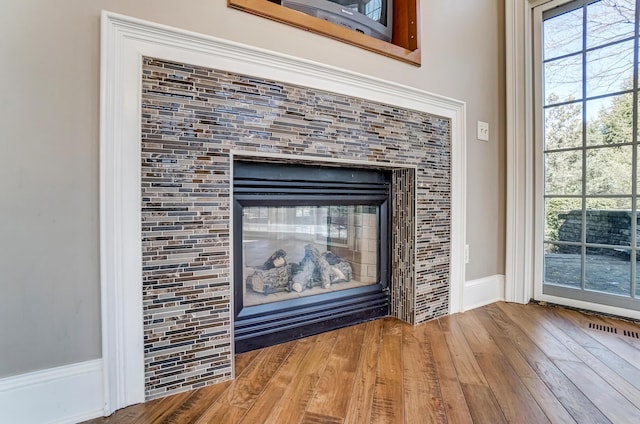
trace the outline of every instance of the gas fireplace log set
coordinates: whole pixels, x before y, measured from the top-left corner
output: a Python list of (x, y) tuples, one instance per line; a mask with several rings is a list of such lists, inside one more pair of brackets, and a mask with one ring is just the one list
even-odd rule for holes
[(247, 287), (258, 293), (268, 294), (280, 291), (294, 291), (299, 293), (308, 288), (320, 285), (327, 290), (332, 284), (351, 281), (352, 275), (352, 266), (328, 250), (321, 255), (316, 248), (310, 245), (305, 245), (305, 255), (300, 263), (287, 263), (285, 250), (279, 249), (273, 253), (263, 266), (247, 278)]

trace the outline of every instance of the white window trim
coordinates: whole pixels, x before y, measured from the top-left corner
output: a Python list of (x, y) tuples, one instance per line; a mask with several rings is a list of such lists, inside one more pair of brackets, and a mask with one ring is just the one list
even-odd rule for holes
[(531, 48), (530, 21), (532, 2), (528, 0), (505, 0), (506, 74), (506, 162), (507, 196), (506, 203), (507, 209), (506, 217), (505, 300), (510, 302), (527, 303), (533, 296), (532, 240), (533, 234), (533, 195), (532, 152), (527, 151), (532, 147), (531, 94)]
[(542, 213), (535, 214), (539, 204), (541, 184), (536, 184), (535, 177), (536, 166), (540, 168), (541, 160), (535, 156), (534, 94), (533, 55), (534, 36), (533, 17), (534, 8), (546, 4), (551, 7), (566, 3), (572, 0), (505, 0), (506, 72), (506, 111), (507, 129), (506, 133), (507, 183), (507, 217), (506, 242), (505, 301), (525, 303), (533, 299), (606, 313), (640, 319), (640, 312), (632, 310), (542, 294), (542, 257), (540, 245), (540, 237), (536, 237), (536, 229), (542, 226)]

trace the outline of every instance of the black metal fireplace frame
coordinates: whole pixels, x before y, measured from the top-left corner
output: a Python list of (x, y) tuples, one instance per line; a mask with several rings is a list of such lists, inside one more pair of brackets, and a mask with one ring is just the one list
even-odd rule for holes
[[(389, 171), (353, 168), (272, 163), (245, 161), (234, 161), (233, 173), (234, 307), (234, 336), (236, 353), (247, 351), (304, 337), (389, 315), (390, 252), (391, 196), (391, 176)], [(243, 303), (243, 289), (242, 208), (246, 206), (290, 206), (353, 205), (377, 205), (380, 235), (378, 245), (378, 278), (376, 284), (276, 302), (245, 307)]]

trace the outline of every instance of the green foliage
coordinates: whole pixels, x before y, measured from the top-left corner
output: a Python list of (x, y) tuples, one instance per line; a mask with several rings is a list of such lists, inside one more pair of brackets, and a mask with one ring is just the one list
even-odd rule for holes
[[(546, 110), (545, 119), (545, 150), (572, 148), (582, 146), (582, 107), (581, 103), (570, 103), (564, 105), (551, 107)], [(557, 95), (551, 93), (548, 98), (547, 104), (555, 104), (559, 99)]]
[[(633, 142), (633, 94), (625, 94), (614, 98), (599, 109), (596, 115), (586, 126), (586, 146), (594, 146), (583, 151), (583, 116), (581, 103), (573, 103), (548, 108), (545, 117), (545, 150), (570, 149), (545, 153), (545, 195), (581, 195), (583, 191), (583, 175), (586, 179), (585, 189), (587, 195), (630, 195), (632, 188), (632, 146), (619, 144)], [(547, 199), (545, 210), (545, 240), (558, 240), (559, 214), (574, 208), (580, 210), (580, 199)], [(587, 209), (629, 209), (629, 199), (599, 198), (588, 200)], [(557, 102), (557, 96), (551, 94), (548, 99), (548, 105)], [(586, 169), (583, 173), (583, 154), (585, 155)]]
[(604, 194), (611, 194), (630, 195), (632, 188), (632, 146), (611, 146), (600, 148), (587, 150), (587, 166), (586, 170), (587, 186), (587, 194), (591, 195)]
[(550, 198), (552, 199), (547, 199), (545, 207), (545, 240), (552, 241), (558, 241), (559, 239), (558, 231), (561, 224), (559, 217), (563, 212), (567, 212), (573, 210), (581, 209), (581, 199), (565, 198)]
[(589, 145), (593, 145), (600, 144), (607, 145), (623, 143), (629, 143), (633, 141), (633, 97), (632, 93), (628, 93), (619, 96), (613, 97), (610, 108), (601, 108), (598, 112), (597, 118), (591, 122), (587, 129), (587, 141)]

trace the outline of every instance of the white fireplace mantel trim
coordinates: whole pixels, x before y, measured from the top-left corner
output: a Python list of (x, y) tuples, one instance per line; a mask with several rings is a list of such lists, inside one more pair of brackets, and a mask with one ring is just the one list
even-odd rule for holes
[(413, 109), (449, 118), (452, 125), (452, 169), (451, 286), (449, 312), (461, 312), (465, 269), (463, 254), (465, 242), (466, 198), (466, 106), (463, 102), (369, 76), (225, 40), (103, 11), (101, 29), (100, 202), (102, 335), (104, 369), (105, 415), (123, 407), (144, 401), (144, 373), (141, 256), (140, 167), (141, 65), (143, 55), (301, 85)]

